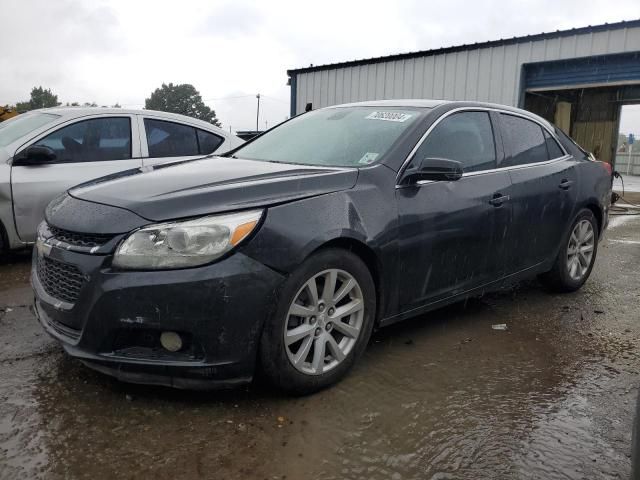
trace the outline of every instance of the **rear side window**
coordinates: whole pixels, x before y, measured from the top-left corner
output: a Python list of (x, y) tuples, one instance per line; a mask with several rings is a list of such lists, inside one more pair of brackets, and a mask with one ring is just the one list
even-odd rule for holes
[(80, 162), (105, 161), (131, 159), (131, 126), (129, 117), (110, 117), (81, 121), (64, 127), (39, 140), (35, 144), (49, 147), (56, 152), (56, 162)]
[(576, 143), (576, 141), (569, 136), (563, 131), (559, 128), (555, 127), (555, 132), (557, 136), (561, 143), (567, 151), (574, 155), (578, 158), (582, 157), (588, 160), (592, 155), (582, 147)]
[(545, 130), (543, 132), (545, 139), (550, 160), (551, 159), (555, 159), (564, 156), (564, 153), (560, 147), (555, 139)]
[(463, 171), (468, 172), (486, 170), (496, 168), (496, 155), (494, 137), (488, 112), (471, 111), (453, 114), (442, 120), (433, 130), (418, 149), (414, 157), (414, 161), (421, 161), (425, 158), (441, 158), (459, 161), (463, 166)]
[(506, 114), (500, 114), (502, 123), (502, 128), (506, 144), (507, 157), (501, 166), (515, 166), (541, 162), (549, 160), (546, 143), (542, 127), (536, 123), (518, 116)]
[(197, 137), (199, 145), (199, 152), (204, 155), (208, 155), (216, 151), (223, 141), (223, 138), (214, 134), (198, 129), (197, 132)]
[(199, 154), (198, 142), (195, 128), (189, 126), (176, 123), (145, 118), (144, 121), (148, 146), (149, 156), (153, 158), (185, 156), (194, 156)]

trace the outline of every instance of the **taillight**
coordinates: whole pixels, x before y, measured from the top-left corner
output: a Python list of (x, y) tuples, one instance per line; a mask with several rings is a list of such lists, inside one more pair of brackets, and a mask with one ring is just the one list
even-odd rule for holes
[(607, 172), (609, 176), (611, 176), (613, 172), (611, 164), (607, 162), (601, 162), (603, 161), (599, 162), (605, 169)]

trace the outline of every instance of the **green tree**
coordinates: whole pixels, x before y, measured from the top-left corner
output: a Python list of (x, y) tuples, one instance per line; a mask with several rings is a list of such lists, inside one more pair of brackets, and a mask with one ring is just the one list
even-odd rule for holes
[(31, 91), (30, 100), (25, 102), (18, 102), (16, 105), (16, 109), (20, 112), (43, 108), (55, 107), (62, 104), (58, 101), (58, 96), (52, 93), (51, 89), (45, 89), (41, 86), (39, 87), (34, 87)]
[(148, 109), (176, 113), (188, 116), (209, 122), (220, 127), (220, 123), (216, 117), (215, 111), (205, 105), (200, 94), (192, 84), (186, 84), (174, 85), (173, 83), (165, 84), (163, 83), (161, 87), (156, 89), (149, 98), (145, 99), (145, 108)]

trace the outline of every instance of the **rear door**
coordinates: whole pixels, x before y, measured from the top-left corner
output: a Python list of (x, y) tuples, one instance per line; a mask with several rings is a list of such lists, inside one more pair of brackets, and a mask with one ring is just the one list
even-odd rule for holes
[(502, 158), (502, 147), (497, 142), (490, 114), (483, 110), (452, 112), (434, 127), (414, 154), (410, 164), (426, 158), (444, 158), (460, 161), (464, 169), (463, 177), (457, 181), (432, 181), (400, 186), (396, 190), (399, 215), (399, 269), (403, 283), (400, 289), (400, 307), (402, 311), (408, 311), (446, 298), (499, 279), (504, 275), (504, 243), (511, 216), (511, 205), (508, 200), (511, 184), (508, 171), (497, 169), (497, 160)]
[(155, 165), (180, 159), (201, 157), (216, 152), (223, 144), (225, 139), (221, 136), (200, 128), (191, 125), (173, 121), (169, 121), (156, 117), (140, 116), (139, 121), (142, 134), (144, 165)]
[(502, 166), (509, 172), (512, 183), (512, 198), (514, 221), (509, 234), (509, 242), (512, 246), (509, 262), (509, 273), (513, 273), (534, 267), (555, 257), (562, 238), (568, 226), (575, 203), (577, 194), (575, 159), (566, 152), (545, 126), (525, 117), (512, 114), (500, 113), (500, 124), (505, 147), (506, 159)]
[(14, 153), (18, 154), (30, 145), (44, 145), (53, 149), (57, 157), (55, 161), (42, 163), (37, 165), (12, 165), (11, 176), (14, 216), (19, 238), (25, 242), (34, 242), (37, 225), (42, 221), (45, 208), (55, 196), (76, 185), (102, 176), (140, 166), (140, 148), (135, 120), (131, 115), (88, 116), (70, 121), (54, 131), (24, 145)]

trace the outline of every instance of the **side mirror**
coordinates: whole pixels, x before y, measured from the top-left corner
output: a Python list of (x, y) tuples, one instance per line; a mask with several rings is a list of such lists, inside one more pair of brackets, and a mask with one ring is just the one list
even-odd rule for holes
[(439, 158), (425, 158), (415, 167), (405, 170), (404, 183), (415, 183), (426, 180), (433, 181), (458, 181), (463, 175), (462, 163), (454, 160)]
[(52, 148), (42, 145), (34, 145), (27, 148), (14, 157), (13, 165), (35, 165), (50, 162), (56, 160), (56, 153)]

